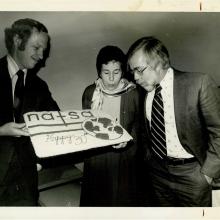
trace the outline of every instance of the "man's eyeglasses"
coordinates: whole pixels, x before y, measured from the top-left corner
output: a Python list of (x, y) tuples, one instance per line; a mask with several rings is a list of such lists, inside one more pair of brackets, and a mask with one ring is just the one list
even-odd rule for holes
[(147, 66), (141, 69), (140, 67), (137, 67), (132, 70), (130, 70), (130, 73), (133, 75), (136, 73), (141, 76), (142, 76), (145, 70), (149, 68), (150, 69), (152, 70), (153, 68), (149, 65), (147, 65)]

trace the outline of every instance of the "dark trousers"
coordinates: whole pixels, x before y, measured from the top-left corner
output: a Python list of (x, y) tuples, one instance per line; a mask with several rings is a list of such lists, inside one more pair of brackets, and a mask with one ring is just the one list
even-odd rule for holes
[(150, 173), (152, 179), (152, 183), (154, 188), (157, 202), (156, 206), (167, 207), (207, 207), (211, 206), (211, 185), (209, 185), (204, 176), (200, 171), (201, 167), (197, 161), (179, 165), (171, 165), (159, 159), (152, 157), (149, 162), (151, 168)]
[(38, 202), (38, 188), (37, 190), (38, 176), (36, 167), (35, 156), (32, 147), (29, 140), (25, 138), (18, 140), (16, 144), (14, 152), (13, 151), (12, 157), (8, 165), (7, 171), (4, 177), (2, 182), (0, 182), (0, 206), (37, 206)]

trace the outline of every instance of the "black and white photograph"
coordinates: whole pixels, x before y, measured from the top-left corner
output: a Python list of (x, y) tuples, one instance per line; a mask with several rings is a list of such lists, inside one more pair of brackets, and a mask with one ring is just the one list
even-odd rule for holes
[[(184, 219), (206, 218), (206, 210), (217, 210), (220, 206), (220, 20), (220, 12), (170, 11), (88, 11), (67, 10), (34, 10), (0, 11), (0, 94), (1, 98), (0, 119), (0, 210), (10, 214), (9, 208), (16, 208), (17, 212), (28, 210), (48, 210), (53, 213), (57, 208), (83, 214), (80, 219), (93, 219), (87, 214), (91, 211), (109, 213), (109, 219), (116, 219), (110, 213), (128, 213), (126, 219), (146, 219), (146, 212), (165, 212), (174, 210), (176, 218), (181, 218), (183, 210), (190, 210), (195, 214)], [(153, 218), (154, 214), (149, 214), (149, 219)], [(135, 212), (129, 216), (131, 209)]]

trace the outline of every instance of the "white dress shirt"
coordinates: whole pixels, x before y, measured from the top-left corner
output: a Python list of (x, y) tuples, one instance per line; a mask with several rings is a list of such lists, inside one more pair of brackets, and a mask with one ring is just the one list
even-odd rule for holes
[[(165, 76), (161, 82), (160, 83), (160, 84), (162, 88), (161, 93), (163, 99), (164, 109), (164, 110), (165, 131), (166, 135), (167, 155), (170, 157), (179, 158), (190, 158), (194, 156), (190, 154), (189, 154), (183, 147), (180, 142), (177, 132), (175, 117), (174, 107), (173, 88), (174, 77), (174, 73), (172, 68), (169, 68)], [(147, 118), (151, 123), (151, 114), (152, 104), (155, 92), (155, 88), (154, 90), (148, 93), (146, 101), (146, 114)]]
[[(8, 67), (9, 74), (12, 82), (12, 87), (13, 101), (14, 99), (14, 93), (15, 87), (18, 77), (16, 73), (18, 72), (19, 68), (14, 59), (9, 55), (7, 55), (7, 59)], [(24, 72), (24, 84), (25, 86), (25, 81), (27, 73), (27, 69), (23, 69), (22, 71)]]

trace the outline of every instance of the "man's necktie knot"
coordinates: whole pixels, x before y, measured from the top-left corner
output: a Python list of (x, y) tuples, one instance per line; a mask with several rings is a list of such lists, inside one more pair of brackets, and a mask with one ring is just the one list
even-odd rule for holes
[(15, 73), (19, 76), (17, 77), (22, 77), (23, 76), (24, 78), (24, 72), (23, 71), (19, 69), (17, 73)]
[(15, 88), (15, 96), (19, 97), (19, 99), (21, 95), (22, 97), (24, 90), (24, 72), (21, 70), (20, 70), (16, 73), (18, 77)]
[(157, 84), (155, 90), (155, 94), (157, 95), (161, 92), (162, 88), (160, 84)]

